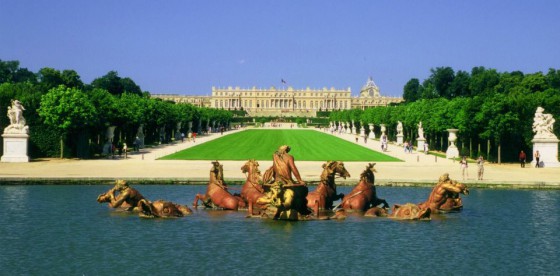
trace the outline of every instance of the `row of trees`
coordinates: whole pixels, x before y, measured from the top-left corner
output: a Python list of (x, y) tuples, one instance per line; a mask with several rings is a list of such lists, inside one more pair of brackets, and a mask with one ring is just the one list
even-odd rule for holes
[[(181, 131), (186, 133), (189, 121), (193, 123), (192, 131), (201, 131), (207, 128), (209, 124), (225, 125), (233, 118), (229, 111), (196, 107), (189, 104), (177, 104), (150, 97), (148, 92), (143, 92), (132, 79), (119, 77), (117, 72), (113, 71), (85, 85), (78, 74), (72, 70), (59, 71), (52, 68), (42, 68), (36, 74), (20, 67), (17, 61), (0, 61), (0, 106), (8, 107), (13, 99), (19, 99), (26, 108), (25, 117), (32, 133), (30, 137), (30, 157), (60, 156), (86, 158), (100, 152), (105, 140), (105, 133), (108, 126), (116, 126), (116, 142), (133, 144), (138, 128), (143, 125), (146, 143), (161, 142), (169, 142), (178, 124), (181, 123)], [(9, 124), (6, 117), (0, 117), (0, 123), (3, 127)]]
[[(517, 155), (521, 149), (532, 153), (532, 125), (535, 111), (538, 106), (544, 107), (546, 113), (551, 113), (557, 119), (560, 114), (560, 71), (552, 69), (545, 75), (540, 72), (532, 74), (524, 74), (520, 72), (510, 72), (499, 73), (495, 70), (474, 67), (471, 74), (460, 71), (456, 75), (450, 67), (432, 69), (432, 75), (419, 86), (411, 85), (419, 82), (414, 78), (404, 86), (406, 103), (395, 106), (382, 107), (363, 110), (352, 110), (331, 112), (330, 121), (343, 122), (354, 120), (358, 124), (375, 123), (375, 133), (379, 133), (379, 124), (386, 124), (389, 137), (395, 139), (397, 121), (402, 121), (405, 131), (405, 140), (414, 141), (417, 136), (417, 125), (421, 120), (430, 148), (443, 151), (447, 149), (447, 129), (454, 128), (459, 129), (459, 146), (463, 154), (474, 157), (480, 154), (491, 160), (496, 162), (517, 160)], [(442, 76), (447, 76), (444, 82)]]

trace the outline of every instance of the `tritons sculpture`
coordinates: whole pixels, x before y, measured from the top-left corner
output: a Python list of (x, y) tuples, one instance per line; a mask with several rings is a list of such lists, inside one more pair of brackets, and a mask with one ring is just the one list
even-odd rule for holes
[(117, 180), (113, 188), (97, 197), (97, 201), (100, 203), (109, 203), (110, 207), (119, 209), (124, 211), (137, 212), (141, 217), (154, 218), (161, 218), (182, 217), (190, 214), (193, 212), (186, 206), (163, 200), (159, 200), (152, 202), (148, 200), (134, 188), (130, 187), (126, 181), (122, 180)]
[(371, 217), (387, 217), (402, 220), (427, 220), (431, 219), (431, 215), (440, 213), (455, 212), (462, 210), (463, 206), (460, 194), (468, 195), (469, 191), (466, 185), (450, 179), (448, 174), (446, 173), (440, 177), (438, 182), (432, 190), (427, 201), (419, 204), (408, 203), (404, 204), (395, 204), (392, 208), (390, 213), (384, 208), (374, 207), (366, 211), (364, 215)]
[(462, 200), (460, 194), (468, 195), (469, 191), (466, 185), (450, 179), (449, 174), (445, 173), (440, 177), (438, 182), (431, 192), (427, 201), (419, 204), (420, 208), (429, 208), (432, 213), (453, 212), (462, 210), (463, 206)]

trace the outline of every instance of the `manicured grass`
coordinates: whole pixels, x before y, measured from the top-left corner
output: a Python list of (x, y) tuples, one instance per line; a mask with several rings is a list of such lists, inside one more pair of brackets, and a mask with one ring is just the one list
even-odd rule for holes
[(163, 160), (246, 160), (250, 159), (263, 160), (272, 160), (272, 154), (282, 145), (289, 145), (291, 148), (290, 154), (292, 154), (297, 161), (326, 161), (328, 160), (382, 162), (393, 161), (402, 161), (385, 154), (371, 150), (342, 139), (323, 133), (311, 130), (247, 130), (237, 133), (228, 135), (161, 158)]

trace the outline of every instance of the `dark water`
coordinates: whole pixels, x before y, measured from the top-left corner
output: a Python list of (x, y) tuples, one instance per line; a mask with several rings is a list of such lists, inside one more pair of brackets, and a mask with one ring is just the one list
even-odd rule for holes
[[(0, 274), (5, 275), (113, 275), (150, 274), (161, 275), (250, 274), (291, 275), (352, 275), (375, 274), (442, 275), (531, 275), (556, 274), (560, 268), (560, 191), (518, 190), (472, 190), (470, 196), (464, 198), (465, 210), (461, 213), (436, 216), (429, 222), (407, 222), (368, 218), (352, 215), (343, 221), (284, 222), (245, 218), (244, 212), (198, 210), (190, 217), (178, 219), (141, 219), (136, 216), (113, 212), (95, 201), (97, 195), (108, 190), (110, 186), (0, 186)], [(147, 197), (154, 200), (160, 198), (190, 205), (195, 193), (206, 191), (204, 186), (135, 186)], [(431, 189), (379, 187), (377, 192), (391, 204), (424, 201)], [(341, 188), (342, 193), (350, 188)]]

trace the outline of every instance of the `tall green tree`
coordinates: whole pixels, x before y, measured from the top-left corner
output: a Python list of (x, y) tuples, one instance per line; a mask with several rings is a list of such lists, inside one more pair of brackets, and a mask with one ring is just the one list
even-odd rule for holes
[(404, 87), (403, 92), (403, 99), (407, 102), (413, 102), (417, 101), (420, 97), (421, 96), (419, 92), (420, 88), (420, 83), (418, 79), (414, 78), (410, 80), (409, 80)]
[(45, 124), (52, 126), (59, 130), (61, 140), (60, 157), (63, 158), (64, 154), (64, 139), (73, 131), (85, 128), (91, 127), (92, 123), (97, 115), (95, 107), (90, 101), (87, 95), (77, 88), (68, 88), (61, 85), (48, 91), (41, 99), (41, 104), (38, 113), (44, 121)]

